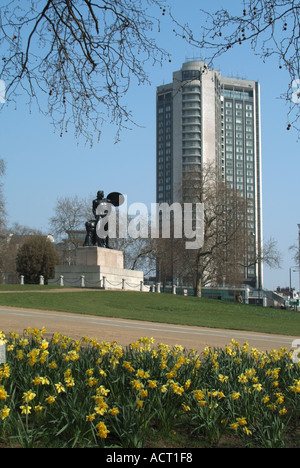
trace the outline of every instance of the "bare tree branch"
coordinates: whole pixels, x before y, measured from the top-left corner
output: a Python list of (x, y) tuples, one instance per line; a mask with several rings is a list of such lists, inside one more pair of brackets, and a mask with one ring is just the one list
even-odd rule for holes
[[(159, 30), (159, 15), (165, 14), (165, 0), (49, 0), (44, 2), (33, 0), (24, 0), (20, 6), (19, 0), (5, 0), (0, 7), (0, 77), (6, 82), (7, 94), (7, 101), (17, 100), (18, 92), (27, 93), (29, 104), (36, 103), (40, 111), (49, 116), (55, 128), (59, 130), (61, 135), (72, 127), (77, 137), (82, 136), (92, 143), (95, 133), (100, 138), (102, 124), (107, 121), (117, 126), (117, 138), (121, 129), (135, 123), (130, 112), (123, 101), (132, 82), (139, 85), (150, 82), (144, 65), (149, 61), (156, 65), (169, 57), (168, 53), (157, 45), (152, 36), (154, 28)], [(156, 18), (151, 14), (156, 11)]]
[(265, 61), (271, 57), (276, 57), (278, 65), (278, 73), (285, 69), (289, 77), (286, 89), (280, 97), (288, 102), (287, 128), (289, 131), (292, 126), (300, 133), (300, 40), (300, 0), (244, 0), (239, 15), (232, 14), (226, 9), (221, 9), (212, 14), (200, 9), (200, 15), (204, 16), (205, 20), (199, 37), (191, 30), (188, 24), (182, 26), (173, 18), (177, 25), (174, 30), (175, 34), (183, 38), (198, 49), (209, 66), (213, 66), (213, 61), (231, 49), (248, 43), (256, 55)]

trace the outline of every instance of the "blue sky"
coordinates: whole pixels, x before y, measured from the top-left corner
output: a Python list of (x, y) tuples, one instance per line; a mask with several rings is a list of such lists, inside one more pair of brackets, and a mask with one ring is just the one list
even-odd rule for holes
[[(60, 138), (59, 134), (54, 132), (49, 120), (33, 108), (30, 114), (21, 96), (16, 105), (0, 104), (0, 157), (6, 161), (7, 173), (4, 179), (4, 189), (9, 224), (16, 222), (49, 233), (48, 222), (53, 213), (57, 198), (65, 196), (93, 197), (100, 188), (106, 192), (119, 191), (127, 195), (129, 203), (140, 202), (148, 205), (155, 200), (155, 95), (157, 86), (171, 81), (173, 71), (179, 70), (184, 62), (190, 59), (199, 59), (200, 52), (173, 36), (170, 24), (164, 16), (162, 31), (157, 37), (159, 44), (171, 53), (173, 62), (154, 67), (148, 63), (151, 85), (132, 87), (127, 96), (128, 106), (132, 111), (135, 120), (140, 126), (121, 132), (121, 141), (115, 145), (114, 137), (116, 129), (110, 125), (104, 125), (100, 143), (96, 142), (92, 148), (75, 139), (71, 132)], [(300, 196), (299, 179), (300, 157), (296, 131), (286, 131), (287, 119), (287, 105), (279, 97), (286, 89), (288, 77), (283, 71), (279, 72), (277, 62), (271, 59), (264, 64), (248, 47), (244, 45), (229, 52), (214, 63), (214, 67), (221, 71), (222, 76), (236, 76), (260, 82), (261, 88), (263, 204), (263, 223), (265, 240), (271, 237), (277, 240), (279, 249), (282, 254), (282, 268), (278, 270), (265, 269), (264, 286), (269, 289), (289, 285), (289, 270), (295, 263), (288, 248), (297, 243), (298, 233), (297, 223), (300, 223), (299, 202)], [(196, 29), (203, 19), (200, 13), (199, 0), (172, 0), (173, 11), (183, 22), (187, 22)], [(210, 11), (216, 10), (226, 4), (218, 0), (213, 0), (209, 2)], [(292, 271), (292, 286), (299, 290), (299, 274)], [(241, 9), (243, 4), (237, 1), (229, 4)], [(208, 8), (203, 2), (202, 8)]]

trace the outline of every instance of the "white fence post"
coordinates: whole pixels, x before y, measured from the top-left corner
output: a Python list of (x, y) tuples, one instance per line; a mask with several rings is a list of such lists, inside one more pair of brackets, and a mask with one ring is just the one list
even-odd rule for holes
[(6, 343), (4, 341), (0, 340), (0, 364), (6, 363)]

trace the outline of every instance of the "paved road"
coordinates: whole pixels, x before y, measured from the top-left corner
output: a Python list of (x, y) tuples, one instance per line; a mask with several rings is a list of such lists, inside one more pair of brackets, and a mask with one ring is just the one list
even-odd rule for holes
[(85, 336), (102, 341), (116, 341), (120, 344), (125, 346), (144, 336), (154, 337), (156, 344), (160, 342), (171, 345), (179, 344), (189, 349), (200, 351), (207, 345), (214, 347), (223, 347), (230, 343), (232, 337), (242, 345), (246, 342), (251, 346), (263, 351), (284, 347), (290, 350), (295, 337), (248, 332), (175, 325), (129, 320), (82, 315), (62, 312), (47, 311), (0, 306), (0, 331), (7, 333), (11, 331), (22, 333), (26, 327), (46, 328), (47, 334), (51, 335), (56, 331), (75, 339), (79, 339)]

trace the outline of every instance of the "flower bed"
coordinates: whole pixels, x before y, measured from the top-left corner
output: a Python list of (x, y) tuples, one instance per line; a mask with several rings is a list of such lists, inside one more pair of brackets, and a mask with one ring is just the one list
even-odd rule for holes
[(6, 342), (7, 362), (0, 365), (0, 442), (8, 446), (16, 444), (26, 447), (50, 446), (81, 447), (106, 447), (139, 448), (151, 445), (151, 441), (179, 429), (184, 431), (187, 438), (192, 437), (194, 446), (204, 440), (211, 446), (216, 446), (228, 436), (234, 436), (234, 440), (246, 447), (283, 447), (289, 445), (298, 425), (300, 409), (300, 366), (293, 362), (291, 353), (284, 349), (264, 353), (233, 341), (223, 349), (207, 348), (200, 354), (195, 351), (187, 351), (177, 344), (173, 347), (160, 343), (155, 344), (152, 338), (144, 337), (126, 347), (122, 347), (115, 342), (99, 342), (89, 338), (75, 341), (58, 333), (46, 340), (46, 330), (27, 329), (21, 337), (11, 332), (7, 337), (0, 333), (0, 338)]

